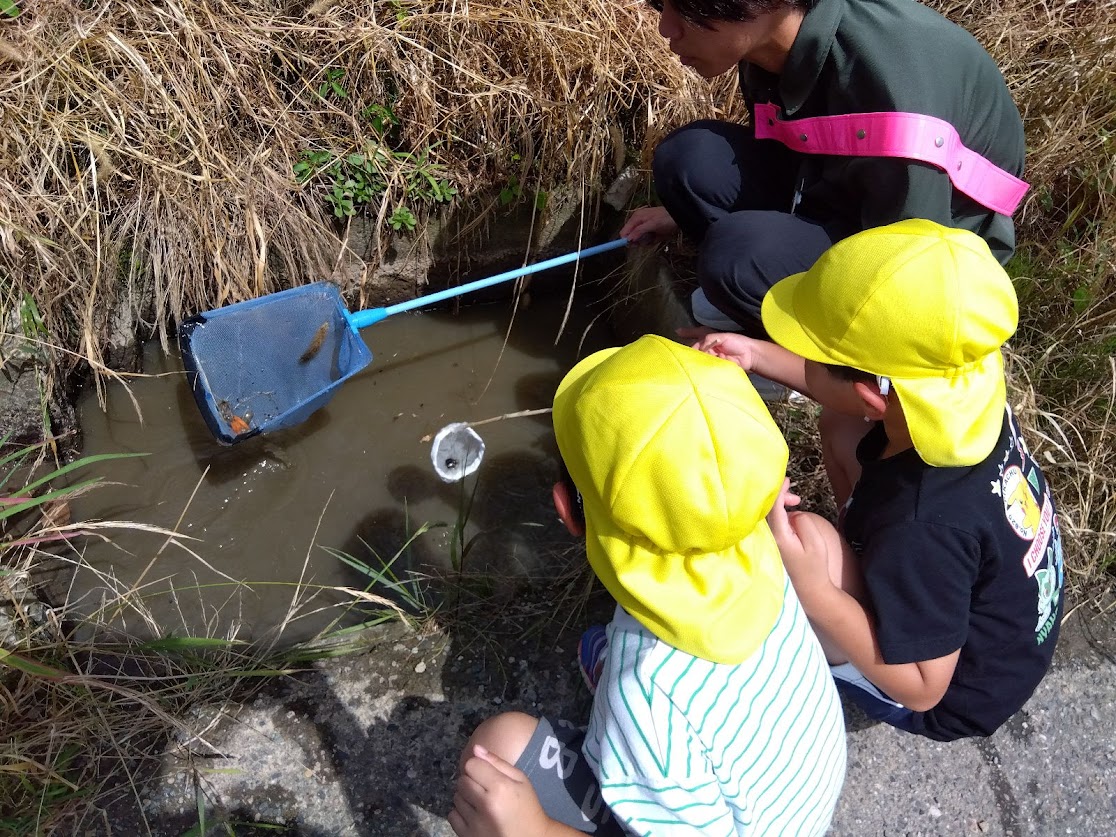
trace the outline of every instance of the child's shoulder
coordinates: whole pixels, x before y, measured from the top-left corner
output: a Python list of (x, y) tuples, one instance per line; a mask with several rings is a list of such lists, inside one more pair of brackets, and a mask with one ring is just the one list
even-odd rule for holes
[(905, 473), (881, 469), (874, 480), (861, 480), (844, 512), (843, 534), (850, 545), (871, 564), (883, 559), (890, 568), (932, 559), (941, 567), (948, 565), (985, 580), (992, 576), (979, 574), (982, 568), (991, 570), (994, 577), (1022, 566), (1029, 575), (1042, 561), (1048, 547), (1059, 541), (1055, 502), (1038, 462), (1031, 456), (1017, 422), (1009, 409), (1005, 414), (1002, 433), (994, 449), (982, 462), (970, 467), (933, 467), (923, 464)]
[[(675, 701), (688, 702), (692, 691), (698, 688), (708, 689), (711, 683), (718, 683), (718, 688), (757, 689), (775, 674), (790, 669), (820, 671), (825, 667), (824, 658), (811, 647), (813, 634), (792, 586), (787, 578), (784, 585), (783, 603), (778, 618), (763, 643), (744, 661), (732, 665), (712, 662), (689, 654), (657, 638), (654, 633), (621, 608), (617, 608), (616, 615), (608, 628), (610, 675), (619, 685), (638, 683), (645, 694), (655, 691)], [(810, 648), (810, 653), (801, 653), (804, 646)]]

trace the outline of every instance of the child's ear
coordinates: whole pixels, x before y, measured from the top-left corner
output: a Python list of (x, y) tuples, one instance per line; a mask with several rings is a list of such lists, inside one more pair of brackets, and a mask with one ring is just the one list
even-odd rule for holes
[(584, 526), (580, 523), (574, 510), (575, 499), (570, 494), (568, 486), (560, 480), (553, 485), (552, 494), (554, 504), (560, 519), (570, 533), (576, 537), (582, 537), (585, 533)]
[(889, 403), (887, 396), (881, 394), (877, 384), (858, 381), (854, 383), (854, 388), (861, 402), (865, 417), (872, 420), (882, 420), (887, 411)]

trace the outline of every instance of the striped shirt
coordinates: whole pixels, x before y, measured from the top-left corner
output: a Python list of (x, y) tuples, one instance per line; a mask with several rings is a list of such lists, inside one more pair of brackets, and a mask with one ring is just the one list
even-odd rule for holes
[(633, 834), (672, 837), (679, 835), (823, 835), (829, 825), (844, 778), (846, 755), (843, 715), (825, 658), (788, 580), (782, 611), (770, 635), (751, 657), (739, 665), (716, 664), (687, 654), (663, 643), (620, 607), (607, 629), (609, 651), (594, 702), (583, 752), (600, 782), (602, 797), (618, 820)]

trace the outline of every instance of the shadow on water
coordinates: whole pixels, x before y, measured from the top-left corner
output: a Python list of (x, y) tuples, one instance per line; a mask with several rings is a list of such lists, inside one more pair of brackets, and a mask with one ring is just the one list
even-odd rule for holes
[[(407, 631), (397, 632), (364, 655), (346, 660), (341, 673), (333, 666), (274, 681), (253, 702), (253, 713), (270, 717), (275, 727), (264, 734), (284, 741), (269, 760), (246, 762), (264, 767), (232, 795), (210, 796), (204, 778), (208, 769), (237, 771), (239, 751), (232, 749), (198, 768), (197, 782), (210, 806), (208, 820), (235, 823), (236, 835), (268, 835), (282, 821), (283, 833), (303, 837), (332, 837), (339, 833), (364, 837), (401, 837), (449, 833), (434, 822), (446, 815), (452, 803), (458, 756), (475, 727), (488, 716), (508, 709), (585, 723), (591, 702), (573, 663), (579, 633), (588, 623), (608, 621), (614, 604), (602, 590), (588, 600), (584, 548), (557, 521), (549, 500), (558, 465), (551, 436), (544, 435), (535, 448), (488, 456), (465, 490), (473, 495), (473, 545), (461, 573), (444, 571), (444, 544), (419, 538), (410, 549), (403, 566), (419, 571), (426, 566), (441, 574), (426, 585), (430, 606), (440, 606), (438, 634), (425, 638)], [(354, 555), (397, 550), (413, 529), (399, 504), (388, 504), (370, 512), (355, 525), (345, 548)], [(461, 501), (462, 484), (445, 484), (420, 467), (401, 466), (386, 474), (389, 496), (400, 503), (438, 500), (452, 506)], [(195, 810), (184, 813), (147, 814), (152, 834), (164, 837), (183, 834), (198, 821)], [(414, 676), (416, 660), (442, 660), (435, 679)], [(271, 772), (277, 757), (297, 765), (293, 773)], [(359, 588), (367, 579), (347, 567), (347, 583)], [(336, 824), (350, 817), (353, 825), (338, 832)], [(558, 584), (531, 585), (527, 581), (545, 579)]]
[[(440, 483), (429, 464), (429, 438), (448, 422), (482, 420), (518, 411), (548, 408), (560, 376), (582, 355), (612, 342), (602, 325), (587, 329), (590, 315), (578, 311), (558, 339), (563, 306), (541, 304), (517, 313), (509, 330), (510, 305), (493, 305), (389, 318), (361, 332), (376, 358), (368, 369), (344, 385), (327, 406), (296, 427), (225, 448), (215, 442), (199, 416), (176, 355), (164, 356), (157, 345), (146, 347), (145, 368), (155, 375), (132, 381), (130, 390), (141, 406), (142, 422), (121, 387), (109, 387), (107, 411), (102, 411), (91, 393), (78, 405), (87, 454), (143, 451), (148, 457), (104, 462), (100, 473), (109, 484), (74, 502), (74, 519), (130, 521), (179, 533), (177, 544), (161, 532), (113, 530), (110, 542), (88, 541), (71, 579), (55, 585), (53, 599), (67, 598), (78, 613), (104, 618), (103, 607), (139, 584), (143, 595), (113, 610), (112, 627), (138, 634), (169, 633), (205, 634), (285, 644), (306, 639), (343, 617), (350, 598), (335, 588), (356, 586), (353, 570), (321, 548), (326, 546), (355, 556), (371, 547), (382, 557), (392, 557), (422, 523), (435, 526), (416, 540), (398, 568), (400, 573), (444, 574), (453, 570), (452, 538), (464, 504), (461, 485)], [(486, 442), (486, 458), (456, 544), (473, 544), (465, 559), (496, 580), (548, 572), (547, 543), (558, 527), (548, 503), (554, 452), (549, 415), (499, 420), (477, 428)]]
[[(428, 608), (442, 610), (440, 635), (420, 641), (439, 643), (445, 663), (437, 684), (389, 683), (389, 659), (413, 673), (414, 658), (388, 645), (351, 662), (368, 683), (356, 693), (321, 671), (276, 681), (253, 703), (286, 720), (295, 756), (303, 745), (299, 779), (254, 778), (253, 798), (222, 799), (240, 834), (276, 833), (253, 828), (261, 797), (288, 811), (299, 806), (306, 782), (340, 796), (356, 818), (356, 835), (429, 834), (430, 814), (444, 817), (450, 803), (458, 754), (475, 725), (501, 707), (579, 719), (588, 702), (570, 663), (584, 617), (550, 598), (556, 586), (524, 587), (526, 581), (575, 575), (585, 558), (553, 513), (549, 492), (558, 468), (549, 414), (494, 421), (477, 427), (487, 446), (483, 466), (463, 483), (443, 484), (431, 468), (429, 437), (451, 421), (480, 421), (513, 412), (548, 408), (561, 375), (580, 357), (614, 342), (603, 327), (578, 310), (557, 340), (565, 306), (540, 304), (517, 314), (509, 333), (510, 305), (391, 317), (362, 333), (376, 357), (370, 367), (343, 387), (328, 406), (295, 428), (224, 448), (213, 440), (197, 412), (178, 358), (147, 346), (146, 370), (159, 375), (131, 382), (142, 409), (142, 423), (121, 388), (109, 387), (107, 411), (101, 412), (92, 393), (79, 406), (86, 453), (145, 452), (149, 456), (103, 463), (106, 486), (74, 502), (74, 520), (128, 520), (179, 531), (191, 553), (157, 533), (114, 530), (110, 543), (88, 542), (72, 579), (52, 596), (67, 595), (77, 612), (91, 614), (138, 583), (143, 586), (143, 607), (115, 612), (111, 625), (138, 634), (204, 634), (286, 644), (313, 637), (325, 627), (357, 624), (373, 615), (336, 588), (366, 589), (369, 579), (321, 548), (330, 547), (365, 561), (394, 556), (423, 523), (433, 527), (412, 542), (393, 568), (397, 576), (421, 575)], [(158, 814), (150, 807), (146, 816), (154, 834), (180, 835), (197, 822), (196, 815)], [(286, 833), (317, 837), (336, 832), (288, 815)], [(299, 583), (311, 599), (291, 608)], [(467, 546), (462, 574), (451, 558)]]
[[(557, 450), (541, 452), (522, 450), (487, 457), (475, 477), (447, 485), (428, 470), (408, 465), (394, 469), (387, 477), (388, 490), (397, 503), (374, 510), (358, 523), (342, 551), (376, 570), (390, 567), (393, 576), (401, 580), (412, 579), (425, 596), (424, 607), (436, 609), (459, 603), (454, 585), (464, 582), (486, 598), (504, 602), (523, 583), (553, 580), (570, 569), (556, 545), (568, 546), (567, 536), (556, 515), (546, 509), (556, 474)], [(440, 522), (416, 537), (420, 524), (406, 511), (411, 503), (434, 500), (456, 509), (458, 517)], [(341, 570), (348, 586), (377, 592), (406, 609), (414, 603), (368, 584), (370, 576), (347, 564)], [(368, 613), (375, 608), (356, 606), (353, 613)]]

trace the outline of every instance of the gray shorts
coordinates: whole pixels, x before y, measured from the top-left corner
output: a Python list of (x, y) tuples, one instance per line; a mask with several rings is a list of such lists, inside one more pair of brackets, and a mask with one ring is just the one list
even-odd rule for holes
[(565, 721), (551, 722), (545, 717), (539, 719), (537, 728), (515, 766), (527, 775), (544, 810), (549, 817), (581, 832), (609, 837), (624, 837), (627, 833), (614, 818), (602, 799), (599, 784), (581, 751), (586, 730)]

